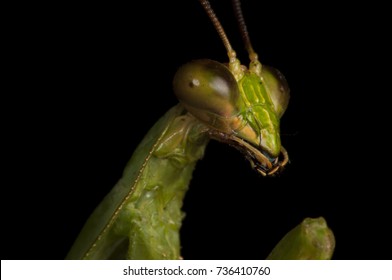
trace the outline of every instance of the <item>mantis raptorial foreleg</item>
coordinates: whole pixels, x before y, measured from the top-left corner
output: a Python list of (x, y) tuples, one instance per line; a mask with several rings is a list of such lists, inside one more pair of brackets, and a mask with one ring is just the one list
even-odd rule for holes
[(274, 260), (322, 260), (331, 259), (335, 246), (335, 239), (333, 233), (328, 227), (324, 218), (321, 217), (316, 219), (307, 218), (301, 223), (284, 236), (280, 242), (275, 247), (269, 255), (267, 259)]
[(204, 126), (187, 113), (181, 105), (177, 105), (169, 111), (156, 123), (142, 141), (124, 170), (123, 176), (90, 217), (68, 255), (68, 259), (180, 259), (179, 233), (182, 217), (181, 209), (183, 198), (188, 186), (196, 161), (202, 157), (208, 140)]

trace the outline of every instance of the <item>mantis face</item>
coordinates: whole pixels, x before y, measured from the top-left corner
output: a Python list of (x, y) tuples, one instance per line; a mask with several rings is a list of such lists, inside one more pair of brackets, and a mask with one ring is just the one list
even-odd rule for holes
[(177, 72), (174, 78), (174, 91), (179, 100), (192, 115), (207, 125), (210, 137), (229, 144), (240, 150), (247, 158), (255, 169), (264, 176), (274, 174), (288, 163), (288, 155), (280, 142), (279, 121), (288, 105), (289, 97), (289, 88), (283, 75), (278, 71), (269, 67), (262, 67), (257, 54), (253, 49), (241, 9), (239, 0), (233, 0), (233, 7), (243, 40), (250, 59), (249, 70), (239, 62), (223, 29), (208, 0), (199, 0), (217, 31), (226, 49), (229, 59), (228, 66), (212, 60), (196, 60), (182, 66)]
[(193, 61), (182, 66), (177, 72), (174, 78), (174, 91), (179, 100), (192, 115), (208, 126), (210, 137), (225, 142), (239, 149), (248, 158), (255, 169), (264, 176), (273, 174), (286, 164), (288, 160), (287, 152), (281, 145), (280, 139), (279, 124), (280, 119), (287, 107), (289, 99), (289, 88), (283, 75), (273, 68), (263, 66), (256, 69), (251, 64), (249, 71), (242, 65), (239, 72), (231, 70), (225, 65), (215, 61), (206, 59)]

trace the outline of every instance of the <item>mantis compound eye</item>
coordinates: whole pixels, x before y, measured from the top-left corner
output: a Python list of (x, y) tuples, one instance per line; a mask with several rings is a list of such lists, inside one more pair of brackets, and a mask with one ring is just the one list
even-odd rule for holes
[(228, 68), (224, 65), (216, 61), (204, 59), (205, 60), (196, 60), (181, 66), (175, 75), (173, 82), (174, 91), (177, 97), (187, 110), (198, 119), (223, 132), (230, 131), (229, 118), (238, 113), (235, 105), (239, 97), (239, 92), (236, 80)]
[(264, 80), (268, 87), (271, 99), (274, 105), (275, 110), (279, 119), (283, 115), (288, 105), (290, 97), (290, 90), (287, 82), (285, 78), (282, 73), (275, 68), (263, 65), (261, 74)]

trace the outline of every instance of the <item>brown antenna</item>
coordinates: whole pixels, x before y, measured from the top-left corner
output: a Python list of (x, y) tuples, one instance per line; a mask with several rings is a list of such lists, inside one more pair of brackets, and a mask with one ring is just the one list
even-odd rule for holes
[(199, 0), (199, 1), (209, 17), (220, 37), (227, 51), (228, 56), (230, 61), (229, 66), (229, 67), (236, 79), (237, 80), (239, 80), (243, 75), (243, 70), (239, 61), (236, 57), (236, 53), (233, 49), (223, 28), (221, 24), (211, 6), (209, 1), (207, 0)]
[(250, 70), (256, 71), (257, 72), (261, 72), (261, 64), (258, 60), (258, 55), (254, 50), (252, 46), (247, 28), (244, 18), (241, 6), (241, 4), (240, 0), (232, 0), (232, 3), (234, 11), (240, 30), (241, 35), (246, 49), (249, 55), (251, 62)]
[(222, 41), (228, 53), (229, 58), (235, 58), (236, 54), (232, 47), (222, 26), (211, 6), (209, 1), (207, 0), (199, 0), (199, 1), (209, 17), (212, 22)]

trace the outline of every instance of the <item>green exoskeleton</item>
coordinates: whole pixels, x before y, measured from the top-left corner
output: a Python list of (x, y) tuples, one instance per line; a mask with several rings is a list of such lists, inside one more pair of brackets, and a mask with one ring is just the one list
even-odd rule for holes
[[(174, 91), (180, 102), (166, 113), (151, 129), (137, 148), (125, 169), (121, 179), (91, 215), (67, 256), (68, 259), (181, 259), (179, 231), (183, 215), (181, 211), (182, 203), (196, 163), (203, 155), (209, 139), (214, 139), (228, 144), (240, 150), (249, 161), (254, 169), (264, 176), (274, 174), (282, 169), (288, 162), (288, 154), (281, 144), (280, 139), (279, 122), (288, 105), (289, 97), (289, 89), (285, 79), (281, 73), (273, 68), (262, 65), (252, 47), (243, 18), (239, 0), (233, 0), (233, 5), (250, 61), (248, 68), (240, 63), (208, 1), (199, 0), (215, 26), (227, 50), (230, 63), (224, 64), (206, 59), (193, 61), (182, 66), (175, 75), (173, 83)], [(286, 235), (269, 256), (270, 259), (330, 259), (334, 248), (334, 237), (323, 219), (318, 219), (307, 219), (299, 226)]]

